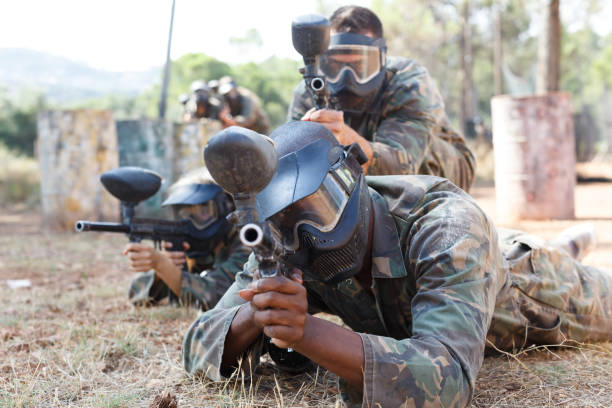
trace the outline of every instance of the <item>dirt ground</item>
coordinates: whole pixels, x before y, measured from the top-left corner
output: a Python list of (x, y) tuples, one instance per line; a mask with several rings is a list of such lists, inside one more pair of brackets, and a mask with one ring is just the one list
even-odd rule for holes
[[(126, 291), (131, 276), (120, 253), (127, 240), (123, 235), (69, 232), (53, 233), (43, 229), (40, 211), (13, 209), (0, 209), (0, 286), (5, 294), (0, 302), (0, 407), (201, 407), (226, 406), (247, 407), (334, 406), (337, 392), (335, 376), (322, 370), (311, 374), (292, 376), (280, 373), (270, 364), (263, 364), (259, 370), (275, 376), (262, 376), (252, 383), (238, 379), (215, 385), (202, 378), (190, 378), (185, 375), (180, 362), (181, 337), (197, 314), (195, 310), (170, 306), (137, 309), (127, 302)], [(507, 354), (486, 358), (477, 383), (473, 407), (612, 407), (612, 344), (607, 344), (576, 345), (566, 348), (543, 347), (514, 355)], [(598, 236), (597, 247), (584, 259), (585, 263), (612, 270), (612, 183), (580, 183), (576, 190), (576, 219), (569, 221), (528, 221), (506, 226), (525, 230), (551, 239), (565, 228), (580, 222), (593, 222)], [(496, 218), (494, 187), (478, 186), (471, 192), (487, 213)], [(9, 289), (8, 280), (29, 279), (32, 287)]]

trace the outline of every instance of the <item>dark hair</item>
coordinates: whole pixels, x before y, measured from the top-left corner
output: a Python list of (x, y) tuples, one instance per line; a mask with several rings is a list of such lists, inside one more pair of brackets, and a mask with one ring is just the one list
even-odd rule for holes
[(364, 34), (368, 32), (372, 33), (375, 38), (383, 38), (383, 29), (382, 24), (378, 17), (370, 10), (366, 8), (352, 5), (353, 6), (344, 6), (337, 9), (330, 18), (330, 26), (332, 30), (339, 33), (346, 32), (350, 32), (360, 34)]

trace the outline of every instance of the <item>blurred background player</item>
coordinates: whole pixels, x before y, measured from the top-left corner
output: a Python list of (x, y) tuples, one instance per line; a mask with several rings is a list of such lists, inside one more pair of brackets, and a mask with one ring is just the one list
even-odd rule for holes
[(215, 92), (212, 92), (208, 83), (202, 80), (195, 80), (190, 87), (190, 94), (183, 94), (179, 96), (179, 101), (183, 106), (184, 111), (183, 116), (183, 121), (192, 121), (204, 118), (218, 119), (223, 104), (221, 99), (217, 96)]
[(219, 95), (223, 98), (224, 106), (219, 114), (219, 118), (223, 123), (224, 127), (235, 126), (239, 126), (244, 127), (265, 135), (269, 134), (270, 128), (269, 120), (266, 114), (261, 107), (262, 105), (258, 97), (251, 91), (243, 87), (237, 85), (234, 79), (229, 76), (224, 76), (219, 81)]

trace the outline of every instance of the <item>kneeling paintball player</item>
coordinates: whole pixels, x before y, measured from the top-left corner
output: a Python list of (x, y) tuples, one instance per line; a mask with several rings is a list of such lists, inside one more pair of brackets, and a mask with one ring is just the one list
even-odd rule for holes
[[(189, 219), (200, 232), (202, 241), (209, 243), (203, 249), (186, 257), (185, 252), (165, 250), (172, 247), (170, 243), (163, 242), (164, 250), (158, 251), (150, 246), (138, 243), (129, 243), (122, 252), (128, 257), (130, 270), (140, 273), (132, 280), (129, 290), (129, 298), (135, 304), (154, 304), (167, 297), (186, 305), (197, 305), (204, 310), (212, 308), (232, 284), (236, 273), (240, 271), (251, 250), (241, 245), (233, 225), (224, 218), (234, 209), (232, 198), (215, 184), (205, 167), (183, 177), (170, 188), (170, 194), (161, 206), (171, 206), (176, 219)], [(185, 250), (189, 249), (188, 244), (184, 243)]]
[[(475, 172), (475, 157), (466, 144), (464, 137), (451, 126), (446, 113), (444, 102), (433, 79), (425, 68), (413, 59), (387, 55), (382, 23), (376, 14), (369, 9), (357, 6), (344, 6), (337, 9), (330, 18), (329, 48), (316, 59), (316, 70), (326, 78), (331, 98), (336, 101), (324, 109), (315, 109), (313, 99), (303, 80), (296, 88), (288, 114), (288, 120), (313, 121), (327, 126), (342, 144), (358, 143), (369, 159), (363, 167), (367, 175), (423, 174), (445, 177), (468, 192), (473, 181)], [(305, 33), (304, 38), (297, 35), (293, 37), (295, 46), (297, 38), (304, 49), (311, 49), (309, 45), (322, 21), (301, 20), (299, 25)], [(314, 32), (305, 29), (311, 24), (315, 24)]]
[[(469, 195), (444, 178), (424, 175), (379, 176), (364, 177), (361, 165), (366, 157), (356, 144), (341, 147), (327, 127), (306, 121), (285, 124), (272, 132), (278, 161), (270, 181), (256, 196), (258, 215), (283, 249), (277, 259), (288, 267), (286, 275), (267, 274), (253, 254), (217, 306), (201, 315), (190, 327), (183, 342), (183, 364), (188, 373), (203, 373), (215, 381), (228, 377), (239, 366), (248, 376), (258, 363), (266, 335), (277, 347), (289, 347), (339, 376), (342, 400), (350, 406), (377, 407), (422, 406), (466, 407), (470, 402), (486, 348), (513, 350), (531, 344), (561, 344), (565, 340), (586, 341), (612, 340), (612, 274), (580, 263), (575, 259), (584, 246), (579, 236), (569, 235), (548, 243), (521, 232), (497, 229)], [(318, 310), (339, 316), (351, 330), (312, 315)], [(208, 142), (207, 155), (215, 139), (248, 130), (229, 127)], [(229, 191), (220, 176), (215, 180)], [(209, 165), (212, 175), (219, 174)]]

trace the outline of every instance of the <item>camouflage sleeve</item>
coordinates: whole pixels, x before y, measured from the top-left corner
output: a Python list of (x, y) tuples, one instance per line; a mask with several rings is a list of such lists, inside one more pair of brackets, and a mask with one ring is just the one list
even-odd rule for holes
[(155, 279), (155, 270), (149, 270), (151, 271), (136, 274), (130, 283), (128, 294), (129, 300), (135, 305), (141, 305), (154, 304), (169, 296), (170, 291), (167, 285), (159, 279)]
[(372, 137), (372, 145), (374, 152), (373, 161), (369, 168), (369, 175), (406, 174), (416, 174), (429, 151), (434, 134), (434, 128), (444, 110), (443, 102), (433, 81), (424, 67), (412, 63), (402, 68), (394, 75), (383, 94), (382, 119)]
[(242, 104), (242, 108), (239, 115), (235, 116), (234, 118), (239, 125), (243, 127), (250, 128), (255, 122), (257, 118), (257, 105), (253, 97), (247, 92), (241, 91)]
[[(236, 275), (236, 280), (213, 309), (203, 313), (200, 317), (193, 322), (184, 337), (182, 351), (182, 361), (186, 371), (190, 374), (202, 373), (214, 381), (220, 381), (232, 374), (221, 371), (221, 361), (224, 350), (225, 339), (234, 318), (240, 306), (246, 302), (238, 294), (239, 290), (245, 288), (252, 279), (254, 268), (258, 267), (253, 255), (251, 255), (243, 270)], [(245, 353), (241, 365), (241, 369), (246, 376), (250, 376), (259, 360), (263, 345), (263, 334)]]
[(288, 110), (287, 118), (287, 122), (300, 120), (306, 112), (314, 106), (312, 100), (310, 96), (307, 92), (303, 81), (301, 81), (295, 88), (293, 93), (293, 97)]
[(474, 155), (467, 145), (463, 136), (453, 129), (445, 114), (437, 138), (434, 139), (434, 143), (431, 150), (441, 170), (440, 175), (450, 180), (465, 191), (469, 191), (474, 179), (476, 167), (476, 159)]
[(403, 238), (408, 269), (414, 272), (416, 292), (411, 302), (412, 324), (412, 336), (403, 340), (361, 333), (365, 357), (363, 397), (363, 406), (425, 406), (466, 407), (471, 398), (476, 377), (482, 363), (487, 331), (492, 317), (497, 289), (497, 272), (501, 261), (495, 231), (486, 216), (472, 201), (444, 196), (434, 192), (424, 198), (424, 204), (415, 210), (421, 214)]
[(388, 116), (379, 126), (371, 143), (373, 150), (372, 162), (368, 170), (368, 175), (416, 174), (428, 151), (431, 143), (431, 132), (424, 122), (406, 118), (401, 112), (396, 112), (396, 115)]
[(236, 273), (241, 270), (248, 258), (251, 251), (247, 248), (240, 244), (240, 240), (236, 239), (232, 246), (228, 258), (221, 258), (216, 260), (212, 268), (199, 275), (186, 272), (182, 272), (181, 287), (181, 300), (186, 304), (198, 303), (202, 310), (209, 310), (214, 307), (234, 282)]
[(385, 92), (383, 109), (383, 117), (372, 137), (373, 159), (368, 171), (368, 175), (411, 174), (430, 174), (447, 178), (460, 187), (466, 189), (471, 185), (474, 173), (474, 157), (465, 144), (464, 138), (450, 128), (446, 114), (443, 100), (433, 80), (424, 67), (413, 63), (407, 65), (394, 76)]

